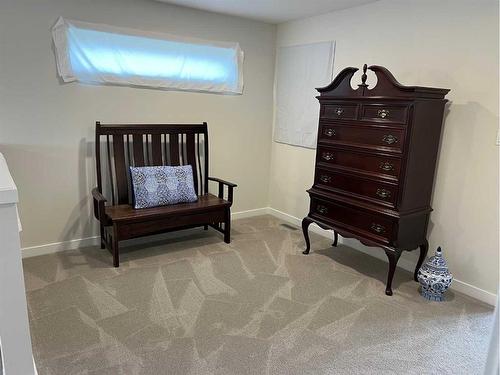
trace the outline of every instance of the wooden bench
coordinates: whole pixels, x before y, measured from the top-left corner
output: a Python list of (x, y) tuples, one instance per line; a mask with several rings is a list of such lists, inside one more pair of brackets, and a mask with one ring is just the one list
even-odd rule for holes
[[(208, 135), (207, 123), (191, 125), (148, 125), (144, 124), (130, 125), (117, 124), (109, 125), (96, 122), (95, 142), (97, 181), (97, 187), (92, 190), (95, 217), (100, 223), (101, 248), (107, 248), (113, 254), (113, 266), (119, 267), (119, 242), (123, 240), (170, 231), (203, 226), (206, 231), (209, 225), (224, 234), (224, 241), (230, 244), (230, 209), (233, 199), (233, 189), (237, 185), (217, 178), (208, 177), (209, 166)], [(140, 209), (134, 209), (129, 166), (158, 166), (160, 165), (192, 165), (193, 171), (194, 187), (199, 198), (197, 202)], [(218, 196), (210, 194), (208, 188), (209, 180), (218, 183)], [(225, 187), (227, 187), (227, 199), (224, 199)]]

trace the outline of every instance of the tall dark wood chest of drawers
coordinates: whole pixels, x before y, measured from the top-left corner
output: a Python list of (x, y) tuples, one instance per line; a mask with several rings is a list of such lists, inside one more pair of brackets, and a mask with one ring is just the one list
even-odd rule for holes
[[(310, 247), (308, 228), (311, 223), (317, 223), (321, 228), (334, 230), (334, 247), (337, 242), (337, 235), (359, 239), (363, 244), (384, 249), (389, 259), (389, 268), (386, 289), (386, 295), (392, 295), (392, 281), (397, 262), (403, 250), (420, 249), (420, 256), (415, 269), (415, 276), (427, 254), (428, 246), (426, 235), (431, 208), (430, 203), (445, 105), (447, 101), (444, 97), (450, 90), (444, 89), (401, 85), (385, 67), (364, 65), (361, 82), (356, 90), (351, 87), (351, 80), (357, 68), (345, 68), (327, 87), (319, 88), (320, 114), (315, 170), (314, 185), (308, 192), (310, 196), (310, 209), (302, 224), (306, 245), (305, 255), (309, 253)], [(378, 83), (372, 88), (366, 84), (367, 68), (375, 73)]]

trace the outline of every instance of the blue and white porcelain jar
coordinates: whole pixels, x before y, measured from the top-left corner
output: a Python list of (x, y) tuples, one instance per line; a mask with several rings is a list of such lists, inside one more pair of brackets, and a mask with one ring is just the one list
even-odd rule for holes
[(449, 287), (453, 279), (453, 275), (448, 270), (447, 264), (442, 255), (441, 247), (438, 247), (434, 256), (430, 257), (424, 265), (419, 269), (417, 277), (421, 287), (421, 295), (429, 300), (436, 301), (443, 301), (445, 292)]

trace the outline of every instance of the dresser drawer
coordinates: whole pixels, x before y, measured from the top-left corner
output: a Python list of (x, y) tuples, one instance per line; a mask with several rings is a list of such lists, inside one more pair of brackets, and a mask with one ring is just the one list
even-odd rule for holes
[(350, 171), (383, 177), (384, 178), (397, 179), (399, 176), (401, 164), (401, 160), (396, 157), (373, 155), (371, 154), (344, 150), (322, 145), (319, 145), (317, 152), (317, 163), (321, 165), (334, 167)]
[(326, 201), (315, 197), (311, 197), (311, 210), (310, 215), (317, 218), (321, 221), (331, 222), (350, 231), (366, 234), (389, 243), (393, 237), (393, 231), (395, 224), (395, 220), (381, 214), (369, 213), (364, 210), (338, 203), (330, 200)]
[(333, 172), (326, 169), (317, 168), (315, 175), (315, 186), (324, 189), (351, 196), (387, 206), (393, 208), (395, 204), (397, 196), (397, 184), (384, 183), (344, 173)]
[(332, 124), (321, 122), (319, 138), (320, 142), (330, 143), (344, 145), (379, 149), (387, 151), (402, 152), (405, 130), (372, 126), (374, 127), (345, 125), (341, 124)]
[(407, 124), (408, 119), (408, 106), (404, 105), (393, 105), (371, 104), (363, 104), (361, 111), (361, 120), (366, 120), (387, 123)]
[(331, 103), (326, 103), (321, 105), (320, 116), (321, 118), (334, 119), (339, 119), (350, 120), (357, 119), (358, 111), (358, 105), (353, 103), (333, 103), (329, 102)]

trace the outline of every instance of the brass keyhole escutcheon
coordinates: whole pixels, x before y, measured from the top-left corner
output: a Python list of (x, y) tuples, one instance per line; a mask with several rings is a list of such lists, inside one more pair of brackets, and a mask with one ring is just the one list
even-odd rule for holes
[(390, 191), (389, 191), (385, 189), (377, 189), (376, 191), (376, 195), (380, 197), (385, 199), (386, 198), (390, 197), (391, 195)]
[(323, 183), (327, 183), (331, 182), (332, 178), (330, 177), (332, 176), (322, 175), (321, 174), (320, 179)]
[(324, 134), (329, 137), (335, 136), (336, 134), (336, 133), (335, 129), (329, 128), (328, 128), (324, 130)]
[(379, 224), (373, 223), (371, 227), (372, 230), (377, 233), (381, 233), (385, 232), (385, 228), (384, 226)]
[(398, 140), (397, 137), (394, 136), (389, 134), (390, 135), (384, 135), (382, 139), (383, 142), (389, 145), (397, 143)]
[(392, 163), (386, 162), (382, 162), (381, 164), (380, 162), (379, 168), (383, 170), (384, 171), (393, 171), (394, 169), (394, 165)]
[(322, 205), (318, 205), (317, 208), (317, 212), (321, 214), (325, 214), (328, 213), (328, 208), (326, 206)]
[(324, 152), (323, 151), (322, 156), (323, 159), (328, 161), (333, 160), (334, 156), (334, 154), (330, 152)]
[(385, 109), (380, 109), (382, 110), (378, 110), (377, 114), (380, 118), (384, 119), (388, 117), (390, 113), (390, 111)]

